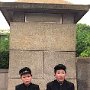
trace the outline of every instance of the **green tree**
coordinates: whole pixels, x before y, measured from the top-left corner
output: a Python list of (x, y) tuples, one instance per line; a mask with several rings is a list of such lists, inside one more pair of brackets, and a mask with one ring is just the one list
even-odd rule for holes
[(77, 24), (77, 28), (76, 37), (77, 41), (76, 48), (76, 54), (79, 58), (79, 56), (85, 57), (89, 57), (90, 55), (90, 26), (83, 24)]
[(0, 37), (0, 68), (8, 68), (9, 64), (9, 34), (8, 33), (6, 34), (1, 34)]
[(7, 69), (9, 65), (9, 51), (3, 51), (1, 52), (0, 53), (0, 68), (5, 69)]

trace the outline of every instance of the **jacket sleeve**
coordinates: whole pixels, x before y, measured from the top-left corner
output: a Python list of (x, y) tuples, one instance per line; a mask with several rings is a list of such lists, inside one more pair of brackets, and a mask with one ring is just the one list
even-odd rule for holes
[(16, 87), (15, 85), (15, 90), (20, 90), (18, 84)]
[(38, 85), (38, 90), (40, 90), (39, 86)]
[(17, 87), (18, 86), (15, 86), (15, 90), (18, 90)]
[(39, 85), (37, 85), (35, 90), (40, 90)]
[(49, 84), (47, 84), (46, 89), (47, 90), (51, 90), (51, 88)]
[(72, 83), (71, 88), (70, 90), (75, 90), (74, 83), (73, 85)]

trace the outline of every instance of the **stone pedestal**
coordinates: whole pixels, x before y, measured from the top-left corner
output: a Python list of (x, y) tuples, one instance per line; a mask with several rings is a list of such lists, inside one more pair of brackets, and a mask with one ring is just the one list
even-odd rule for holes
[(90, 66), (90, 58), (88, 56), (87, 58), (83, 57), (84, 58), (77, 58), (77, 80), (78, 90), (90, 90), (90, 68), (89, 70)]
[[(16, 3), (8, 4), (7, 3), (3, 4), (7, 7), (7, 10), (11, 16), (10, 21), (11, 32), (10, 33), (10, 57), (8, 83), (8, 90), (14, 90), (16, 85), (20, 83), (21, 83), (18, 72), (21, 68), (27, 66), (31, 68), (32, 72), (33, 78), (32, 82), (40, 85), (40, 89), (43, 90), (45, 90), (47, 82), (48, 82), (54, 79), (54, 76), (53, 69), (55, 65), (61, 63), (66, 65), (67, 67), (67, 79), (71, 81), (75, 84), (75, 89), (77, 90), (76, 75), (76, 66), (75, 62), (76, 62), (75, 54), (76, 34), (76, 28), (75, 23), (85, 14), (88, 9), (87, 6), (68, 5), (56, 4), (36, 4), (20, 3)], [(10, 7), (11, 4), (11, 9)]]
[[(73, 24), (59, 24), (55, 22), (56, 23), (44, 22), (35, 22), (29, 21), (31, 22), (15, 22), (11, 23), (11, 27), (10, 44), (10, 64), (11, 62), (9, 69), (10, 67), (9, 78), (11, 83), (16, 83), (12, 80), (18, 79), (17, 82), (19, 79), (18, 71), (23, 67), (27, 66), (31, 68), (33, 77), (33, 82), (40, 85), (41, 90), (45, 90), (46, 83), (54, 79), (54, 76), (53, 69), (56, 64), (61, 63), (65, 64), (68, 67), (67, 72), (67, 79), (74, 82), (76, 86), (76, 76), (75, 59), (75, 25)], [(10, 88), (12, 87), (12, 89), (13, 90), (15, 86), (11, 86), (13, 84), (9, 84), (9, 90), (11, 90)], [(13, 85), (15, 85), (19, 83), (18, 81), (17, 83)], [(18, 34), (15, 34), (16, 33)]]

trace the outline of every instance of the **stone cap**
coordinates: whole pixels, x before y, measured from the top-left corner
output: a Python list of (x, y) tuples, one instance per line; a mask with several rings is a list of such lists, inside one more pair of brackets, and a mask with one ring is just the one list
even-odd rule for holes
[(54, 3), (59, 4), (70, 4), (70, 2), (65, 0), (17, 0), (14, 2), (22, 2), (26, 3), (24, 2), (31, 3), (53, 3), (56, 4)]
[(52, 13), (56, 14), (63, 13), (73, 13), (74, 15), (75, 23), (81, 19), (86, 13), (89, 9), (89, 5), (80, 5), (66, 4), (50, 4), (46, 3), (48, 4), (44, 3), (24, 3), (20, 2), (22, 3), (18, 2), (0, 2), (0, 9), (4, 15), (6, 19), (8, 22), (9, 24), (12, 20), (12, 17), (15, 11), (16, 12), (21, 12), (28, 13), (26, 12), (37, 13)]

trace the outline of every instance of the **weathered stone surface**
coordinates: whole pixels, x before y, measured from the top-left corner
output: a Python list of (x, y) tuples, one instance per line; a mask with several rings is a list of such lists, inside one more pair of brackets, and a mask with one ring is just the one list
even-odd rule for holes
[(74, 14), (73, 14), (65, 13), (67, 14), (63, 14), (63, 24), (74, 24)]
[(75, 61), (76, 63), (75, 57), (75, 53), (73, 52), (50, 52), (46, 51), (45, 53), (44, 51), (44, 78), (50, 79), (49, 78), (54, 76), (54, 66), (60, 63), (65, 64), (67, 68), (67, 78), (74, 78), (75, 80), (76, 76), (76, 70)]
[(63, 0), (55, 0), (57, 1), (51, 0), (35, 0), (37, 1), (33, 0), (16, 0), (16, 2), (22, 2), (35, 3), (51, 3), (64, 4), (70, 4), (70, 2)]
[(46, 90), (46, 85), (47, 81), (43, 78), (44, 79), (33, 79), (32, 82), (39, 85), (40, 89), (41, 90)]
[[(23, 3), (9, 2), (0, 2), (0, 8), (3, 8), (7, 10), (10, 10), (15, 11), (13, 10), (19, 11), (19, 10), (23, 11), (27, 10), (25, 11), (30, 10), (31, 10), (35, 12), (38, 12), (33, 10), (39, 10), (40, 11), (45, 10), (47, 14), (49, 9), (51, 13), (53, 11), (57, 13), (57, 11), (57, 10), (60, 11), (61, 9), (62, 12), (66, 12), (67, 10), (67, 14), (69, 12), (76, 13), (77, 11), (80, 15), (78, 16), (82, 17), (83, 16), (81, 15), (85, 13), (80, 13), (81, 12), (87, 12), (89, 10), (89, 6), (87, 5), (79, 5), (65, 4), (55, 4), (51, 3), (53, 4), (41, 3)], [(60, 12), (58, 12), (58, 13), (62, 13)]]
[(21, 83), (22, 83), (21, 79), (9, 79), (8, 84), (8, 89), (6, 90), (15, 90), (15, 86)]
[(54, 14), (40, 13), (25, 13), (25, 21), (28, 22), (35, 22), (48, 23), (55, 23), (62, 24), (62, 15), (60, 14)]
[(12, 23), (11, 25), (11, 29), (10, 44), (10, 49), (14, 49), (29, 50), (48, 50), (63, 51), (75, 51), (75, 25), (73, 24), (67, 24), (63, 25), (51, 23), (39, 23), (33, 22), (31, 23)]
[(78, 86), (78, 90), (90, 90), (90, 58), (78, 58), (77, 61), (77, 76)]
[(26, 51), (14, 50), (10, 50), (10, 61), (9, 66), (10, 64), (9, 71), (9, 78), (18, 78), (19, 76), (19, 74), (18, 73), (21, 68), (26, 67), (26, 66), (31, 68), (32, 72), (33, 78), (43, 78), (43, 53), (40, 51)]
[[(40, 88), (42, 88), (41, 90), (45, 89), (45, 85), (49, 80), (54, 79), (53, 75), (53, 71), (52, 69), (56, 64), (61, 63), (65, 64), (68, 68), (67, 69), (67, 78), (74, 81), (75, 82), (76, 81), (75, 64), (75, 40), (76, 36), (75, 35), (75, 26), (76, 25), (72, 24), (74, 19), (74, 23), (75, 23), (88, 11), (89, 7), (84, 5), (75, 5), (59, 4), (55, 4), (37, 3), (15, 3), (17, 2), (11, 3), (6, 3), (0, 3), (0, 8), (2, 11), (5, 17), (9, 24), (11, 21), (15, 21), (15, 22), (10, 24), (11, 28), (10, 43), (10, 61), (8, 86), (8, 90), (15, 90), (15, 85), (21, 82), (18, 78), (19, 78), (18, 72), (22, 67), (27, 66), (31, 68), (32, 69), (33, 79), (35, 79), (34, 81), (40, 84)], [(41, 20), (39, 22), (38, 19), (34, 17), (31, 19), (27, 14), (25, 18), (24, 16), (25, 13), (45, 13), (43, 14), (49, 13), (50, 16), (47, 16), (47, 18), (41, 17), (37, 17)], [(63, 20), (62, 20), (55, 16), (51, 16), (50, 13), (55, 14), (66, 14), (65, 16), (63, 15)], [(73, 19), (73, 15), (69, 15), (66, 13), (72, 13), (74, 14), (74, 18)], [(24, 18), (26, 21), (26, 23), (18, 22), (20, 21), (24, 21)], [(22, 13), (18, 14), (17, 12), (21, 12), (23, 13), (21, 17), (20, 14)], [(37, 22), (35, 21), (34, 20), (34, 19), (38, 21)], [(52, 3), (51, 0), (49, 1)], [(51, 76), (51, 77), (49, 76), (50, 74)], [(63, 23), (62, 25), (60, 24)], [(57, 51), (59, 52), (54, 52)], [(86, 75), (87, 76), (90, 74)], [(59, 21), (60, 19), (60, 23)]]
[[(34, 2), (30, 3), (23, 3), (9, 2), (0, 2), (0, 8), (3, 13), (5, 17), (8, 22), (8, 23), (12, 22), (12, 19), (15, 11), (29, 12), (32, 13), (30, 12), (34, 13), (32, 12), (36, 13), (34, 12), (38, 13), (36, 12), (40, 13), (44, 13), (42, 12), (47, 13), (58, 13), (56, 14), (65, 13), (63, 12), (68, 13), (73, 13), (74, 15), (74, 22), (76, 23), (80, 20), (82, 16), (84, 16), (89, 9), (89, 6), (87, 5), (77, 5), (63, 4), (58, 4), (60, 3), (56, 4), (54, 4), (57, 3), (57, 2), (53, 0), (52, 1), (50, 0), (49, 1), (48, 3), (50, 2), (52, 4), (43, 3), (32, 3)], [(53, 3), (51, 2), (54, 1), (55, 3)]]
[(18, 11), (20, 12), (15, 12), (12, 19), (14, 19), (11, 21), (16, 22), (25, 22), (25, 19), (24, 12), (22, 12)]
[(8, 70), (6, 69), (0, 69), (0, 90), (7, 90), (7, 88), (8, 82), (7, 84), (8, 80)]

